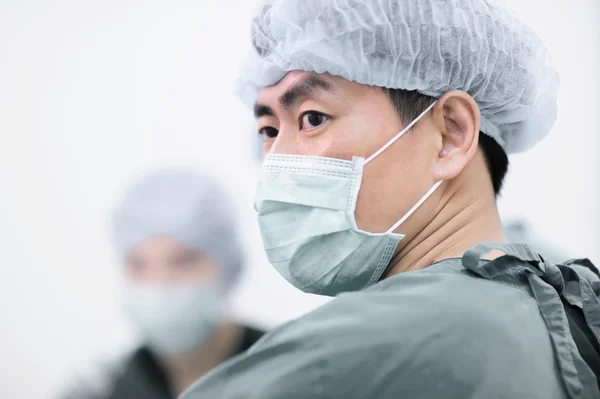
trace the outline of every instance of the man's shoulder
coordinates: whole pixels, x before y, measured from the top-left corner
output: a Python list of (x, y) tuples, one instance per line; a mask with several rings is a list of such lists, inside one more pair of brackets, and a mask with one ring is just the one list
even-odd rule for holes
[[(529, 383), (527, 377), (534, 375), (545, 381), (549, 388), (556, 388), (553, 351), (535, 302), (526, 291), (510, 286), (477, 278), (467, 273), (422, 271), (390, 278), (365, 291), (342, 295), (307, 315), (272, 330), (244, 355), (221, 367), (189, 391), (185, 399), (220, 393), (222, 398), (300, 398), (377, 397), (382, 399), (400, 397), (470, 397), (467, 392), (478, 389), (491, 395), (497, 390), (505, 389), (505, 378), (513, 378), (515, 395), (528, 394), (542, 388)], [(456, 389), (456, 396), (448, 393)]]
[[(527, 290), (517, 284), (507, 284), (486, 280), (465, 272), (431, 272), (425, 271), (411, 272), (389, 278), (364, 291), (342, 294), (330, 302), (298, 319), (292, 321), (270, 331), (250, 352), (283, 345), (304, 352), (306, 356), (322, 357), (319, 364), (343, 363), (349, 367), (354, 362), (364, 362), (357, 354), (384, 351), (410, 350), (442, 338), (446, 344), (459, 345), (480, 341), (487, 344), (491, 341), (516, 344), (511, 340), (520, 340), (524, 346), (528, 340), (535, 340), (537, 348), (540, 334), (547, 336), (544, 322), (539, 313), (537, 303)], [(434, 357), (439, 361), (438, 355), (452, 347), (441, 347), (436, 349)], [(490, 352), (494, 346), (482, 344), (479, 350)], [(396, 362), (411, 361), (395, 354)], [(422, 349), (419, 356), (426, 357), (429, 353)]]
[[(443, 319), (448, 326), (455, 324), (465, 326), (476, 324), (481, 328), (497, 328), (499, 323), (510, 329), (510, 323), (518, 318), (529, 319), (532, 314), (539, 314), (537, 303), (531, 294), (528, 286), (519, 283), (517, 278), (503, 282), (486, 280), (464, 270), (437, 270), (433, 272), (424, 270), (416, 272), (409, 272), (389, 278), (364, 291), (343, 294), (334, 300), (310, 313), (295, 322), (304, 326), (313, 326), (318, 330), (323, 325), (322, 321), (327, 320), (326, 324), (333, 325), (346, 331), (361, 330), (372, 333), (376, 330), (389, 330), (391, 326), (396, 331), (410, 331), (411, 326)], [(335, 334), (336, 329), (324, 328), (320, 333)]]

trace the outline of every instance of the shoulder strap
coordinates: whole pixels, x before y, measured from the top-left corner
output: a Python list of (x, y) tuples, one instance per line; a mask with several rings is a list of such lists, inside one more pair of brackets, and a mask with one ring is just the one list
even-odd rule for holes
[[(600, 301), (587, 280), (581, 277), (572, 269), (567, 266), (557, 266), (545, 261), (534, 249), (525, 244), (482, 243), (476, 246), (465, 253), (463, 257), (463, 266), (472, 272), (484, 278), (492, 280), (504, 275), (519, 273), (523, 274), (532, 291), (546, 325), (557, 356), (557, 361), (565, 387), (571, 398), (591, 398), (598, 397), (599, 391), (597, 378), (581, 355), (571, 332), (574, 319), (568, 316), (565, 303), (583, 315), (584, 324), (591, 332), (591, 338), (600, 344)], [(491, 261), (481, 260), (482, 256), (495, 250), (500, 251), (505, 254)]]

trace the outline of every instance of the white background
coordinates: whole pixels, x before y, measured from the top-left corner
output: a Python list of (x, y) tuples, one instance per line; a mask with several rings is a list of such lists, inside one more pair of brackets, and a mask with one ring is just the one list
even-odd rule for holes
[[(117, 290), (118, 265), (108, 237), (107, 216), (128, 181), (151, 168), (171, 165), (207, 168), (226, 182), (240, 207), (251, 262), (244, 284), (239, 288), (234, 305), (240, 317), (259, 324), (272, 325), (301, 314), (323, 301), (294, 291), (270, 269), (263, 257), (251, 207), (258, 167), (251, 114), (232, 96), (232, 82), (248, 46), (249, 19), (255, 3), (249, 0), (153, 1), (0, 0), (0, 398), (47, 398), (79, 365), (88, 364), (129, 345), (133, 336), (119, 313)], [(600, 3), (596, 0), (513, 0), (518, 12), (544, 39), (554, 56), (562, 78), (559, 119), (549, 138), (531, 152), (515, 157), (501, 203), (501, 212), (508, 218), (527, 217), (537, 236), (562, 249), (569, 257), (588, 256), (600, 263), (600, 168), (598, 128), (600, 121)]]

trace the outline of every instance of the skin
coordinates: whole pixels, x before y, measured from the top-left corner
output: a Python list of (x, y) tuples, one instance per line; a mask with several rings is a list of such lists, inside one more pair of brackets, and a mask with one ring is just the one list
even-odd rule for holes
[[(166, 237), (156, 237), (145, 240), (131, 251), (125, 261), (124, 278), (129, 281), (141, 284), (171, 284), (195, 282), (209, 282), (218, 284), (218, 267), (209, 258)], [(213, 337), (201, 348), (195, 351), (175, 356), (158, 356), (166, 371), (175, 394), (179, 395), (199, 378), (218, 365), (235, 350), (241, 337), (241, 328), (235, 324), (225, 323), (213, 333)]]
[[(445, 181), (423, 205), (394, 232), (407, 235), (400, 243), (386, 273), (386, 277), (412, 270), (422, 269), (440, 260), (462, 256), (465, 251), (478, 243), (487, 241), (506, 242), (501, 225), (492, 184), (482, 151), (478, 147), (480, 115), (479, 109), (472, 97), (462, 91), (449, 91), (440, 98), (434, 108), (407, 133), (365, 167), (355, 212), (355, 218), (359, 229), (375, 233), (385, 232), (400, 219), (439, 181)], [(255, 109), (259, 131), (264, 140), (265, 153), (321, 156), (350, 160), (354, 155), (367, 158), (378, 150), (405, 127), (387, 95), (379, 88), (359, 84), (334, 76), (293, 70), (275, 85), (264, 88), (260, 93)], [(493, 253), (486, 258), (494, 258), (501, 254)]]

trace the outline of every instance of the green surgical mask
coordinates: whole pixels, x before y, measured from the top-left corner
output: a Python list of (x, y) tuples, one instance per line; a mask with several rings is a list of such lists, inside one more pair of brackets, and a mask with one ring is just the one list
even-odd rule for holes
[(384, 233), (373, 233), (360, 230), (357, 226), (354, 214), (363, 174), (363, 168), (403, 135), (434, 107), (435, 103), (368, 159), (354, 157), (351, 161), (332, 158), (297, 155), (280, 155), (270, 154), (265, 157), (256, 195), (255, 205), (264, 248), (270, 262), (284, 278), (300, 290), (309, 293), (334, 296), (342, 292), (361, 290), (379, 281), (386, 269), (400, 241), (405, 235), (393, 233), (443, 182), (437, 182), (431, 189), (407, 214)]
[(222, 322), (221, 293), (216, 285), (201, 282), (158, 284), (127, 282), (124, 286), (122, 301), (126, 312), (141, 336), (145, 344), (159, 355), (178, 355), (188, 353), (202, 348), (214, 334)]

